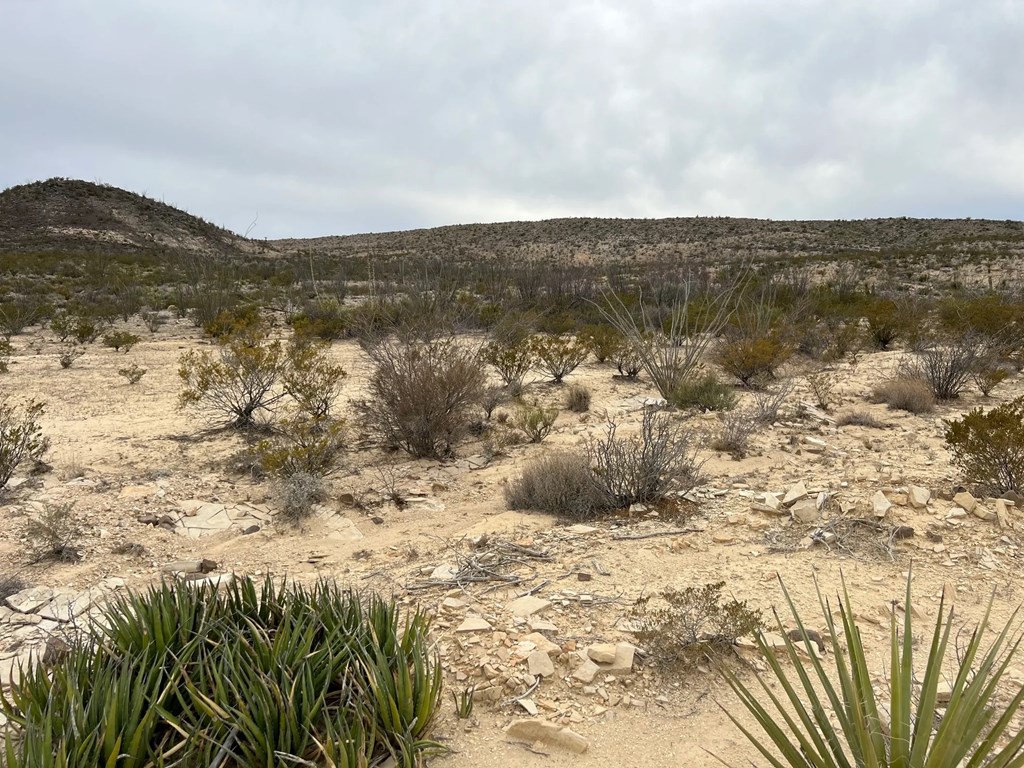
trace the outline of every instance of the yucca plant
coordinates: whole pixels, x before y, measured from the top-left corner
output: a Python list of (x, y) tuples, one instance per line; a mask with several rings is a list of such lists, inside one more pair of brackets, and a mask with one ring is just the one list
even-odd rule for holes
[(274, 768), (297, 765), (361, 768), (392, 758), (398, 766), (416, 766), (424, 755), (442, 748), (426, 738), (441, 697), (441, 669), (428, 644), (426, 617), (419, 613), (402, 617), (394, 601), (354, 594), (324, 580), (308, 588), (267, 579), (260, 585), (240, 579), (227, 586), (166, 585), (112, 599), (90, 634), (74, 644), (67, 658), (53, 668), (30, 667), (8, 693), (0, 692), (0, 708), (15, 727), (4, 734), (2, 764), (7, 768), (55, 768), (71, 766), (134, 768), (207, 765), (222, 768)]
[[(797, 628), (796, 639), (785, 633), (785, 654), (794, 669), (789, 673), (761, 635), (758, 644), (785, 695), (777, 695), (761, 674), (755, 678), (771, 704), (765, 704), (732, 670), (723, 670), (726, 679), (768, 739), (749, 731), (729, 710), (724, 711), (773, 768), (1021, 768), (1024, 764), (1024, 731), (1014, 732), (1010, 728), (1024, 700), (1024, 689), (1018, 690), (1006, 704), (996, 702), (997, 689), (1022, 640), (1017, 609), (991, 642), (985, 640), (993, 601), (965, 645), (959, 648), (951, 681), (945, 674), (955, 612), (941, 600), (924, 667), (915, 674), (910, 581), (908, 577), (902, 622), (892, 615), (888, 702), (874, 690), (860, 633), (845, 585), (838, 612), (842, 625), (836, 624), (829, 602), (817, 593), (831, 641), (835, 670), (830, 676), (818, 655), (800, 656), (796, 645), (802, 641), (809, 650), (812, 641), (784, 584), (782, 589)], [(949, 686), (948, 700), (940, 701), (940, 684)], [(840, 646), (839, 637), (846, 637), (847, 649)], [(779, 629), (783, 626), (776, 612)]]

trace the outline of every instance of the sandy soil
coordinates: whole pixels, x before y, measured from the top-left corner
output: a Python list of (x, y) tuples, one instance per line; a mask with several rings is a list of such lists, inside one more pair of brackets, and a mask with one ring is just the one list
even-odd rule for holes
[[(531, 458), (602, 432), (608, 417), (626, 425), (639, 421), (644, 397), (657, 396), (650, 384), (616, 381), (613, 366), (588, 363), (567, 379), (590, 387), (594, 400), (589, 414), (561, 413), (555, 433), (541, 444), (516, 445), (481, 469), (472, 468), (483, 450), (479, 443), (467, 443), (454, 463), (415, 461), (374, 448), (354, 427), (345, 467), (332, 481), (333, 497), (322, 515), (299, 529), (272, 522), (250, 536), (233, 530), (195, 539), (138, 522), (144, 513), (164, 514), (186, 500), (277, 507), (271, 484), (231, 470), (230, 460), (245, 444), (239, 435), (213, 431), (176, 408), (178, 358), (184, 351), (206, 343), (186, 324), (171, 323), (154, 335), (129, 325), (145, 339), (126, 356), (95, 345), (67, 371), (59, 368), (53, 342), (37, 332), (15, 337), (10, 373), (0, 376), (0, 394), (45, 400), (44, 432), (52, 439), (49, 473), (16, 479), (20, 485), (0, 499), (0, 568), (33, 584), (82, 590), (114, 575), (138, 587), (161, 579), (160, 567), (171, 561), (207, 557), (236, 575), (282, 574), (309, 580), (323, 575), (357, 587), (379, 589), (436, 612), (435, 631), (451, 690), (481, 682), (484, 663), (510, 678), (498, 701), (479, 701), (470, 720), (458, 721), (447, 698), (437, 732), (453, 750), (435, 763), (448, 766), (545, 765), (700, 766), (762, 764), (721, 708), (745, 719), (724, 682), (710, 669), (679, 673), (639, 661), (632, 673), (585, 687), (570, 677), (572, 647), (631, 640), (624, 617), (642, 594), (724, 580), (730, 593), (766, 611), (783, 604), (776, 574), (780, 574), (813, 626), (822, 629), (813, 579), (834, 596), (843, 574), (864, 627), (879, 685), (884, 684), (890, 601), (900, 599), (913, 562), (915, 607), (927, 632), (943, 587), (954, 590), (962, 622), (977, 618), (994, 590), (996, 620), (1005, 619), (1021, 599), (1019, 511), (1007, 528), (973, 517), (947, 518), (957, 477), (941, 440), (941, 421), (979, 404), (1001, 403), (1024, 392), (1020, 376), (1009, 380), (987, 401), (972, 393), (930, 415), (914, 416), (866, 403), (872, 384), (892, 370), (900, 353), (863, 354), (856, 363), (833, 366), (838, 385), (832, 415), (856, 408), (887, 422), (888, 428), (836, 427), (819, 418), (797, 416), (797, 403), (809, 400), (805, 365), (793, 362), (787, 372), (797, 382), (778, 423), (756, 434), (752, 454), (741, 461), (705, 450), (707, 481), (681, 516), (640, 512), (592, 524), (596, 531), (576, 530), (546, 516), (505, 510), (503, 487)], [(542, 616), (557, 626), (554, 676), (544, 679), (529, 697), (542, 715), (567, 725), (591, 743), (583, 755), (509, 742), (501, 729), (527, 712), (509, 700), (527, 689), (524, 664), (515, 660), (516, 642), (530, 630), (507, 612), (507, 602), (547, 580), (537, 594), (554, 603)], [(915, 534), (884, 551), (871, 535), (821, 546), (807, 536), (823, 523), (801, 524), (750, 509), (756, 493), (785, 491), (800, 482), (869, 514), (873, 495), (883, 490), (894, 503), (887, 522), (912, 526)], [(437, 566), (468, 556), (468, 541), (481, 535), (545, 552), (548, 558), (527, 564), (522, 583), (505, 589), (482, 583), (462, 590), (419, 588)], [(72, 501), (85, 526), (80, 564), (29, 564), (25, 558), (24, 520), (44, 503)], [(349, 372), (344, 398), (357, 398), (370, 365), (354, 342), (332, 349)], [(400, 510), (385, 499), (379, 467), (392, 474), (411, 503)], [(526, 398), (560, 406), (565, 389), (533, 381)], [(933, 491), (928, 509), (907, 506), (906, 487), (912, 483)], [(129, 387), (116, 371), (133, 361), (148, 371), (139, 384)], [(487, 619), (491, 632), (455, 632), (467, 614)], [(692, 428), (710, 433), (718, 427), (715, 415), (690, 419)], [(128, 543), (142, 545), (145, 555), (114, 554)], [(445, 608), (444, 598), (455, 598), (466, 607)], [(1009, 678), (1024, 684), (1020, 662)], [(344, 493), (361, 504), (346, 506)]]

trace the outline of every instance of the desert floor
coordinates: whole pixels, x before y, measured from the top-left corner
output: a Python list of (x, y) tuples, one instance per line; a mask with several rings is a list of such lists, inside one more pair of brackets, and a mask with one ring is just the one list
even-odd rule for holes
[[(640, 657), (627, 674), (600, 674), (588, 685), (571, 676), (590, 644), (632, 642), (628, 613), (636, 598), (662, 590), (725, 581), (728, 593), (762, 609), (770, 622), (773, 605), (785, 619), (779, 573), (811, 626), (824, 631), (814, 585), (833, 598), (844, 576), (881, 686), (885, 686), (891, 602), (901, 600), (910, 566), (918, 631), (930, 632), (943, 588), (954, 594), (960, 622), (969, 627), (994, 592), (996, 621), (1005, 620), (1022, 598), (1020, 514), (1013, 506), (1003, 523), (950, 512), (958, 479), (942, 441), (942, 421), (974, 406), (998, 404), (1024, 393), (1024, 382), (1016, 375), (986, 400), (974, 391), (928, 415), (916, 416), (866, 402), (872, 385), (892, 372), (901, 353), (868, 353), (834, 366), (836, 401), (828, 414), (797, 407), (811, 398), (805, 382), (810, 363), (791, 362), (783, 373), (797, 383), (776, 424), (757, 431), (750, 456), (740, 460), (704, 449), (706, 481), (688, 499), (579, 526), (539, 514), (507, 511), (502, 488), (531, 458), (603, 433), (610, 418), (627, 431), (639, 421), (646, 398), (658, 395), (648, 381), (618, 381), (613, 365), (589, 362), (567, 378), (594, 393), (589, 413), (561, 412), (554, 433), (541, 444), (518, 444), (488, 462), (480, 442), (467, 442), (454, 462), (417, 461), (376, 448), (352, 425), (352, 447), (332, 481), (332, 497), (315, 518), (298, 528), (276, 521), (273, 483), (238, 472), (232, 459), (245, 445), (240, 435), (214, 430), (176, 407), (178, 358), (187, 349), (210, 346), (191, 325), (176, 320), (154, 334), (130, 325), (144, 340), (126, 355), (94, 345), (66, 371), (58, 367), (53, 340), (38, 331), (15, 337), (10, 372), (0, 376), (0, 394), (46, 401), (43, 429), (52, 441), (45, 474), (18, 474), (0, 501), (0, 571), (71, 597), (99, 584), (136, 589), (168, 577), (164, 567), (175, 561), (210, 559), (221, 573), (336, 579), (342, 585), (381, 591), (435, 612), (434, 631), (451, 692), (477, 683), (479, 699), (469, 720), (458, 720), (447, 692), (435, 733), (453, 751), (432, 761), (438, 766), (699, 766), (763, 764), (722, 709), (750, 722), (714, 669), (672, 671)], [(26, 554), (25, 521), (44, 505), (71, 502), (84, 527), (80, 563), (31, 563)], [(845, 516), (873, 516), (873, 499), (880, 490), (893, 503), (882, 524), (912, 526), (914, 536), (891, 542), (875, 533), (841, 535), (829, 544), (813, 543), (810, 534)], [(510, 740), (502, 729), (530, 711), (571, 728), (590, 743), (584, 754)], [(50, 618), (34, 624), (11, 623), (9, 612), (0, 616), (0, 673), (11, 676), (13, 665), (66, 624)], [(544, 556), (520, 557), (517, 585), (494, 582), (431, 586), (483, 555), (524, 549)], [(751, 508), (767, 491), (783, 496), (801, 481), (812, 499), (827, 492), (824, 518), (806, 523)], [(341, 342), (332, 349), (348, 372), (339, 415), (352, 415), (346, 401), (360, 397), (371, 365), (355, 342)], [(139, 522), (146, 514), (183, 521), (196, 509), (214, 522), (235, 520), (228, 529), (197, 537)], [(533, 686), (525, 657), (538, 643), (526, 640), (532, 621), (552, 647), (553, 669), (521, 703), (512, 700)], [(530, 618), (515, 618), (508, 603), (529, 591), (552, 604)], [(832, 418), (852, 409), (868, 411), (887, 424), (883, 429), (835, 425)], [(526, 388), (526, 399), (561, 406), (565, 389), (535, 380)], [(141, 382), (130, 387), (116, 370), (134, 362), (148, 370)], [(906, 494), (912, 484), (932, 491), (927, 508), (911, 508)], [(718, 428), (716, 415), (689, 417), (687, 425), (708, 435)], [(385, 483), (393, 478), (407, 503), (399, 509), (387, 497)], [(1024, 684), (1024, 662), (1009, 670), (1010, 683)], [(482, 617), (488, 628), (467, 632), (466, 617)]]

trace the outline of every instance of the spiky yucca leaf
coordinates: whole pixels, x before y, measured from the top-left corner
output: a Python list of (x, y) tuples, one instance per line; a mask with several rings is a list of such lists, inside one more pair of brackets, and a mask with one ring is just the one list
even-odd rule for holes
[[(811, 648), (811, 639), (784, 583), (783, 594), (798, 629), (796, 641), (783, 631), (785, 655), (794, 670), (789, 673), (761, 635), (757, 643), (783, 693), (780, 697), (761, 674), (755, 675), (759, 687), (769, 701), (768, 705), (730, 669), (722, 670), (726, 679), (767, 739), (747, 729), (727, 708), (724, 712), (774, 768), (1024, 768), (1024, 732), (1013, 733), (1009, 729), (1024, 700), (1024, 688), (1017, 691), (1000, 713), (995, 704), (997, 689), (1022, 640), (1017, 608), (986, 649), (982, 642), (989, 625), (992, 600), (966, 646), (961, 649), (947, 704), (939, 704), (939, 686), (944, 681), (954, 614), (942, 599), (928, 645), (928, 654), (919, 685), (915, 679), (910, 580), (908, 576), (902, 623), (893, 611), (890, 638), (890, 686), (888, 703), (876, 695), (860, 633), (844, 582), (837, 626), (831, 607), (818, 588), (818, 598), (829, 633), (835, 668), (831, 675), (816, 654), (799, 655), (798, 641)], [(846, 650), (840, 645), (839, 637), (846, 637)], [(777, 625), (782, 632), (782, 623), (776, 612)]]

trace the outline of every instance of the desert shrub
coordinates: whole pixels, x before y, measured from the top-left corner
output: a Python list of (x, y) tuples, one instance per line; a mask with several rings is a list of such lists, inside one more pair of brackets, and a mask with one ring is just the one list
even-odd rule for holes
[(77, 562), (81, 556), (76, 546), (83, 533), (79, 517), (75, 512), (73, 501), (63, 503), (45, 503), (42, 513), (28, 519), (24, 531), (30, 557), (33, 562), (40, 562), (46, 560), (55, 560), (63, 562)]
[(940, 324), (950, 337), (957, 338), (968, 336), (979, 337), (999, 355), (1008, 357), (1019, 352), (1024, 343), (1024, 305), (999, 294), (980, 295), (949, 298), (940, 303), (938, 314)]
[(887, 404), (890, 409), (901, 410), (916, 414), (929, 413), (935, 409), (936, 399), (927, 383), (922, 379), (899, 376), (892, 379), (884, 381), (874, 387), (871, 396), (871, 402)]
[(616, 366), (619, 375), (631, 380), (636, 380), (643, 367), (642, 357), (634, 347), (628, 344), (624, 344), (612, 354), (612, 361)]
[(573, 384), (569, 386), (566, 395), (566, 406), (571, 412), (582, 413), (588, 411), (590, 407), (592, 396), (590, 390), (584, 386), (579, 384)]
[(721, 425), (720, 429), (711, 442), (711, 447), (715, 450), (729, 453), (734, 459), (739, 460), (744, 458), (748, 455), (750, 447), (750, 440), (758, 425), (758, 421), (754, 414), (744, 410), (734, 410), (727, 412), (722, 412), (718, 414)]
[(562, 452), (547, 455), (532, 460), (525, 465), (521, 476), (509, 483), (505, 492), (507, 506), (511, 509), (540, 511), (574, 520), (584, 520), (593, 518), (613, 508), (615, 503), (603, 488), (584, 455), (574, 453)]
[(922, 379), (926, 382), (935, 398), (940, 401), (956, 399), (969, 380), (979, 361), (986, 355), (977, 338), (965, 338), (950, 343), (931, 346), (920, 351), (915, 359), (903, 362), (903, 368), (908, 374)]
[(859, 325), (854, 319), (826, 318), (822, 321), (802, 323), (797, 326), (796, 340), (796, 350), (814, 359), (828, 363), (837, 362), (860, 351), (863, 344), (863, 333)]
[(131, 364), (133, 365), (118, 370), (118, 374), (126, 379), (129, 385), (137, 384), (147, 372), (147, 369), (142, 368), (135, 363)]
[(717, 350), (715, 359), (725, 372), (739, 380), (744, 386), (751, 387), (762, 386), (766, 380), (774, 378), (776, 370), (792, 355), (792, 348), (776, 333), (770, 333), (763, 336), (745, 337), (725, 341)]
[(216, 339), (223, 339), (242, 336), (256, 336), (262, 331), (264, 323), (259, 307), (252, 305), (243, 305), (237, 307), (221, 310), (210, 319), (201, 323), (204, 333)]
[(513, 396), (520, 391), (526, 374), (531, 370), (534, 364), (533, 354), (527, 343), (521, 339), (496, 340), (483, 347), (481, 351), (481, 359), (495, 368), (499, 376)]
[(104, 335), (102, 339), (103, 345), (118, 352), (123, 350), (126, 355), (132, 347), (140, 341), (140, 336), (124, 331), (114, 331)]
[(767, 425), (775, 423), (778, 419), (781, 408), (795, 387), (790, 379), (779, 384), (753, 392), (753, 398), (754, 402), (752, 412), (753, 418), (758, 424)]
[(879, 350), (889, 350), (893, 344), (907, 332), (911, 319), (897, 301), (887, 298), (878, 298), (867, 303), (863, 310), (868, 328), (868, 334), (874, 347)]
[(299, 522), (309, 517), (313, 514), (315, 504), (326, 501), (328, 492), (327, 485), (321, 476), (300, 471), (289, 474), (284, 474), (277, 488), (277, 493), (283, 517), (292, 522)]
[(480, 398), (480, 405), (485, 414), (485, 417), (489, 422), (495, 409), (507, 399), (507, 393), (504, 387), (490, 385), (482, 388)]
[(971, 377), (978, 389), (985, 398), (989, 397), (994, 389), (1004, 382), (1010, 375), (1008, 370), (991, 357), (987, 357), (977, 362), (971, 373)]
[(3, 692), (0, 706), (12, 725), (4, 733), (5, 764), (13, 768), (36, 766), (122, 766), (169, 765), (244, 768), (256, 766), (374, 766), (392, 760), (399, 766), (417, 766), (428, 753), (443, 749), (426, 739), (440, 704), (442, 689), (441, 667), (428, 635), (428, 619), (418, 610), (401, 611), (396, 601), (358, 593), (323, 580), (309, 586), (268, 577), (262, 583), (240, 578), (221, 585), (169, 582), (107, 600), (91, 631), (73, 642), (59, 666), (29, 665), (19, 685)]
[(833, 402), (836, 379), (834, 372), (823, 370), (812, 373), (807, 376), (807, 384), (813, 398), (814, 403), (820, 408), (825, 411), (829, 411)]
[(639, 431), (627, 437), (621, 436), (615, 423), (610, 423), (604, 438), (591, 438), (585, 442), (585, 451), (590, 465), (601, 487), (620, 509), (635, 503), (650, 503), (662, 498), (672, 488), (685, 491), (694, 487), (700, 481), (700, 469), (703, 463), (697, 457), (697, 441), (692, 433), (672, 421), (668, 415), (646, 410), (643, 415)]
[(2, 573), (0, 576), (0, 602), (11, 596), (25, 589), (30, 585), (18, 574)]
[(344, 423), (322, 418), (312, 419), (305, 415), (295, 418), (283, 419), (275, 425), (273, 436), (257, 443), (257, 451), (261, 467), (265, 473), (289, 476), (301, 473), (322, 477), (331, 473), (344, 447)]
[(347, 374), (341, 366), (333, 364), (329, 358), (330, 342), (296, 339), (288, 347), (281, 377), (282, 388), (295, 402), (301, 412), (314, 419), (328, 418), (341, 391), (342, 381)]
[(141, 321), (151, 333), (157, 333), (166, 322), (162, 312), (155, 310), (143, 310), (140, 314)]
[(227, 419), (229, 427), (248, 428), (254, 426), (258, 415), (268, 411), (284, 394), (274, 391), (284, 367), (284, 357), (280, 343), (249, 332), (225, 338), (216, 357), (205, 351), (191, 350), (180, 356), (178, 374), (183, 386), (179, 396), (179, 408), (194, 407), (209, 419)]
[(0, 373), (8, 373), (9, 361), (13, 353), (13, 348), (8, 338), (0, 337)]
[(638, 643), (653, 656), (670, 664), (692, 667), (709, 659), (731, 653), (738, 638), (757, 634), (763, 627), (761, 611), (748, 607), (747, 602), (724, 597), (722, 593), (725, 585), (723, 581), (680, 590), (670, 589), (655, 595), (648, 595), (637, 600), (630, 613)]
[(467, 430), (473, 406), (478, 404), (486, 376), (478, 363), (478, 353), (459, 345), (454, 337), (424, 342), (386, 341), (370, 349), (368, 353), (376, 366), (369, 383), (370, 399), (355, 404), (368, 428), (387, 444), (404, 450), (416, 457), (446, 458), (451, 455), (455, 446)]
[(57, 354), (58, 361), (62, 369), (69, 369), (74, 363), (74, 362), (85, 354), (85, 350), (76, 343), (68, 343), (61, 346)]
[(981, 408), (972, 410), (959, 419), (946, 422), (945, 439), (952, 455), (952, 460), (963, 472), (967, 481), (996, 492), (1024, 491), (1024, 396), (985, 412)]
[(885, 429), (890, 426), (887, 422), (882, 421), (866, 410), (853, 410), (839, 415), (836, 420), (837, 426), (846, 426), (850, 425), (878, 429)]
[(713, 371), (697, 371), (693, 376), (682, 380), (675, 389), (670, 392), (667, 399), (672, 405), (682, 408), (694, 407), (707, 411), (722, 411), (734, 408), (738, 398), (732, 387), (722, 382)]
[[(941, 600), (931, 635), (915, 632), (909, 577), (904, 602), (891, 612), (889, 661), (884, 687), (877, 684), (858, 622), (845, 585), (836, 606), (817, 593), (826, 630), (821, 638), (808, 630), (787, 590), (783, 589), (796, 629), (788, 633), (777, 615), (775, 624), (785, 646), (776, 649), (762, 633), (755, 634), (757, 645), (770, 669), (770, 675), (756, 675), (757, 687), (750, 687), (725, 665), (720, 670), (758, 728), (757, 734), (726, 708), (726, 714), (768, 762), (776, 768), (818, 766), (930, 766), (952, 768), (957, 766), (1018, 765), (1024, 736), (1013, 724), (1024, 700), (1024, 690), (1017, 684), (1005, 700), (999, 693), (1003, 679), (1020, 646), (1021, 630), (1016, 611), (1003, 627), (988, 628), (992, 599), (979, 625), (970, 633), (959, 627), (962, 619)], [(805, 652), (811, 645), (828, 643), (836, 670), (828, 672), (818, 654)], [(771, 703), (762, 703), (755, 689), (763, 691)], [(940, 698), (940, 686), (948, 686), (946, 699)]]
[(71, 341), (80, 344), (87, 344), (95, 342), (103, 332), (105, 328), (105, 323), (96, 318), (85, 315), (66, 312), (57, 312), (50, 322), (50, 329), (62, 343)]
[(0, 303), (0, 332), (8, 336), (20, 334), (27, 327), (43, 321), (47, 311), (46, 306), (38, 300), (30, 298), (20, 298)]
[(530, 405), (521, 405), (516, 411), (512, 419), (513, 426), (523, 432), (531, 443), (541, 443), (552, 431), (559, 412), (557, 408), (544, 408), (536, 404)]
[(625, 340), (621, 333), (611, 326), (606, 324), (586, 325), (580, 332), (580, 339), (586, 344), (588, 349), (595, 357), (600, 364), (613, 359), (624, 348)]
[(31, 401), (20, 407), (12, 404), (6, 397), (0, 400), (0, 489), (5, 487), (22, 461), (38, 461), (49, 447), (49, 440), (43, 436), (39, 421), (44, 411), (44, 403)]
[(349, 329), (349, 318), (343, 306), (336, 298), (331, 297), (306, 304), (302, 312), (291, 316), (288, 320), (297, 336), (315, 337), (325, 340), (336, 340), (345, 337)]
[(563, 379), (580, 365), (589, 356), (589, 348), (584, 342), (578, 339), (562, 336), (543, 335), (532, 337), (527, 344), (533, 359), (533, 369), (548, 376), (553, 383), (562, 383)]

